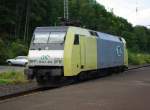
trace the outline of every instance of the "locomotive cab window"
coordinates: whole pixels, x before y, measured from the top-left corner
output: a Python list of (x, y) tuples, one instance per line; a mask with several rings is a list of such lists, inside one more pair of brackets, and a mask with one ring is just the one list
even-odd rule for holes
[(122, 40), (119, 36), (119, 39), (122, 43)]
[(74, 40), (74, 45), (79, 45), (79, 35), (76, 34)]
[(65, 34), (67, 33), (63, 32), (51, 32), (50, 35), (48, 42), (49, 43), (63, 43), (65, 39)]
[(47, 43), (48, 41), (48, 40), (50, 33), (48, 32), (36, 32), (34, 35), (34, 40), (33, 38), (34, 41), (32, 42), (37, 43)]
[(64, 49), (64, 45), (65, 41), (66, 33), (65, 31), (49, 31), (51, 32), (45, 31), (37, 31), (35, 32), (34, 32), (30, 48), (32, 50), (62, 50)]
[(32, 42), (37, 43), (47, 43), (51, 44), (64, 43), (66, 33), (64, 32), (36, 32), (34, 36), (34, 40), (33, 38), (34, 41)]

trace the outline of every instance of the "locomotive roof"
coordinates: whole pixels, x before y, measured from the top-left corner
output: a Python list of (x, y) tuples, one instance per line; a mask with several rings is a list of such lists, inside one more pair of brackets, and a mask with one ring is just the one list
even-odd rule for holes
[(67, 31), (68, 27), (69, 26), (52, 26), (50, 27), (37, 27), (35, 30), (35, 32), (42, 32), (40, 31), (44, 32), (57, 31)]
[[(68, 30), (69, 26), (52, 26), (48, 27), (37, 27), (35, 30), (35, 32), (49, 32), (56, 31), (54, 32), (58, 31), (61, 31), (66, 32)], [(109, 34), (96, 31), (93, 32), (96, 32), (98, 34), (98, 38), (105, 40), (108, 40), (118, 42), (124, 42), (125, 44), (125, 41), (122, 37), (116, 36)], [(85, 29), (90, 32), (91, 31), (92, 31), (94, 30)], [(76, 28), (84, 29), (86, 28), (77, 27)]]
[(99, 35), (100, 39), (112, 41), (117, 42), (124, 42), (125, 44), (125, 40), (121, 37), (115, 36), (113, 35), (100, 32), (98, 32), (98, 37)]

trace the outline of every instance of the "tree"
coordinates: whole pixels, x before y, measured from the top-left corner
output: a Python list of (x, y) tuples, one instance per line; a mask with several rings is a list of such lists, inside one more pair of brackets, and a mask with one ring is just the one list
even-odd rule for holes
[[(63, 0), (10, 0), (0, 0), (0, 38), (3, 43), (1, 41), (1, 51), (3, 47), (5, 51), (5, 49), (13, 44), (11, 43), (19, 39), (23, 45), (29, 44), (35, 27), (42, 26), (55, 26), (60, 24), (60, 20), (57, 18), (63, 17)], [(80, 22), (81, 27), (89, 28), (90, 29), (108, 33), (111, 34), (124, 37), (126, 39), (127, 43), (129, 49), (140, 51), (150, 52), (150, 30), (145, 27), (141, 26), (138, 26), (134, 27), (124, 19), (115, 15), (111, 12), (107, 12), (104, 6), (96, 2), (96, 0), (69, 0), (69, 15), (72, 21), (75, 21)], [(22, 42), (25, 41), (27, 42)]]

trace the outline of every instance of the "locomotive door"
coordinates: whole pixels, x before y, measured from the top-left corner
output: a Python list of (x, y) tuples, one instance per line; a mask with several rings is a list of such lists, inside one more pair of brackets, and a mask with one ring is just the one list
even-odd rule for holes
[(80, 63), (81, 61), (80, 65), (81, 63), (80, 68), (83, 69), (84, 69), (86, 64), (86, 54), (84, 53), (86, 53), (85, 40), (85, 36), (80, 35)]

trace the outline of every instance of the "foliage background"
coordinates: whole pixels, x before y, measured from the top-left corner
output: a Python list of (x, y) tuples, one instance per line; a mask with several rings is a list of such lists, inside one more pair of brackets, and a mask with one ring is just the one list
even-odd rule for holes
[[(0, 64), (4, 64), (6, 59), (8, 58), (12, 58), (18, 55), (26, 55), (29, 47), (31, 36), (32, 38), (32, 33), (35, 28), (35, 27), (42, 26), (55, 26), (60, 24), (60, 20), (57, 18), (62, 17), (63, 17), (63, 0), (0, 0)], [(137, 26), (133, 27), (126, 19), (119, 17), (113, 14), (113, 12), (107, 12), (105, 8), (105, 7), (100, 4), (99, 4), (94, 0), (69, 0), (69, 7), (70, 13), (69, 15), (71, 19), (80, 21), (81, 22), (81, 26), (84, 27), (95, 30), (115, 35), (124, 37), (126, 39), (130, 55), (129, 54), (129, 59), (132, 63), (134, 54), (142, 53), (144, 55), (149, 55), (150, 51), (150, 30), (143, 26)]]

